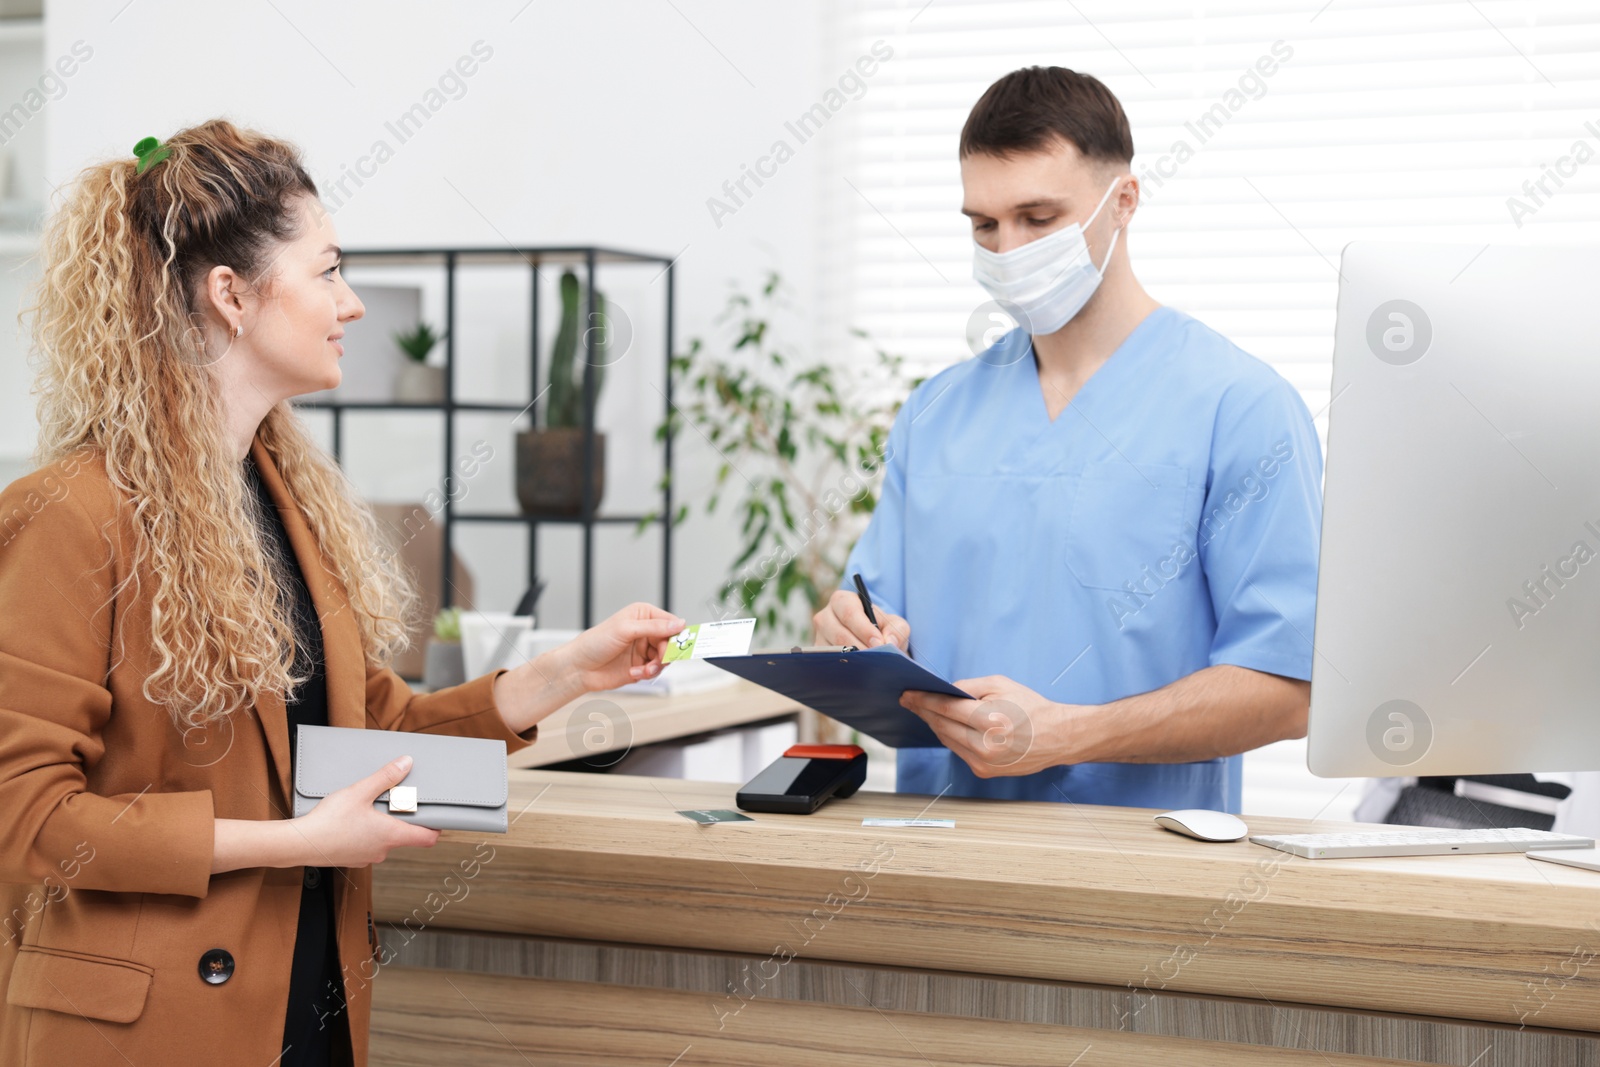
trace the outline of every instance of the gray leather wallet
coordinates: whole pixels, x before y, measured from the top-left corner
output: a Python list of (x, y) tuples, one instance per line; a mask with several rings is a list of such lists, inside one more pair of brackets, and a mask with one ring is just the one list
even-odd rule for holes
[(506, 833), (507, 829), (507, 761), (505, 744), (502, 740), (400, 731), (298, 725), (296, 739), (294, 817), (309, 813), (322, 798), (367, 776), (404, 754), (414, 758), (411, 769), (401, 784), (379, 794), (374, 809), (428, 828)]

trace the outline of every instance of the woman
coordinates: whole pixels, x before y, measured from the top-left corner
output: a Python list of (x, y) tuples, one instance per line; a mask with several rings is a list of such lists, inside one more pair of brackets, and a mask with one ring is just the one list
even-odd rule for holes
[(290, 818), (293, 724), (307, 723), (500, 738), (512, 752), (533, 743), (537, 721), (582, 693), (657, 675), (664, 643), (683, 622), (649, 605), (634, 605), (538, 660), (432, 694), (414, 695), (388, 665), (403, 646), (416, 595), (367, 510), (285, 401), (339, 384), (340, 338), (364, 308), (340, 275), (338, 237), (293, 146), (215, 120), (83, 172), (47, 229), (32, 331), (39, 358), (39, 469), (0, 492), (0, 958), (0, 1062), (13, 1067), (53, 1064), (366, 1064), (374, 934), (369, 867), (400, 847), (430, 847), (439, 835), (373, 809), (374, 798), (406, 775), (404, 759), (328, 797), (304, 818)]

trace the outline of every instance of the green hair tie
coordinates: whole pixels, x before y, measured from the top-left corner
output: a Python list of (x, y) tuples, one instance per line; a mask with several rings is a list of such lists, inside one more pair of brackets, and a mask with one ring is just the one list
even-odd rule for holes
[(170, 146), (163, 146), (156, 137), (151, 136), (142, 139), (135, 145), (133, 150), (139, 161), (136, 167), (136, 173), (143, 174), (148, 168), (170, 156), (171, 152)]

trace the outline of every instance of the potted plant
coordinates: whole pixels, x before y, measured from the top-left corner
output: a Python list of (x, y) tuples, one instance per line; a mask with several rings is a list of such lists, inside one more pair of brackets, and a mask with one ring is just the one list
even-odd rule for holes
[[(574, 271), (566, 270), (560, 280), (561, 317), (548, 365), (544, 425), (516, 434), (516, 487), (520, 506), (525, 514), (580, 515), (583, 507), (584, 407), (584, 369), (592, 376), (596, 407), (601, 393), (612, 337), (604, 295), (594, 292), (594, 321), (588, 329), (580, 329), (586, 295)], [(594, 433), (594, 461), (590, 486), (593, 509), (598, 510), (605, 486), (605, 434)], [(593, 342), (592, 361), (586, 363), (588, 342)]]
[(461, 608), (449, 608), (438, 612), (434, 620), (433, 637), (428, 641), (424, 672), (424, 685), (428, 690), (433, 691), (461, 684), (466, 681), (460, 622)]
[[(722, 461), (704, 511), (714, 513), (727, 486), (736, 488), (741, 546), (719, 591), (713, 617), (754, 617), (767, 637), (809, 634), (811, 616), (841, 584), (844, 561), (876, 504), (889, 429), (904, 395), (922, 379), (905, 380), (901, 358), (873, 345), (863, 330), (852, 331), (870, 347), (873, 360), (848, 363), (801, 362), (792, 347), (776, 339), (775, 312), (788, 305), (779, 274), (770, 271), (756, 297), (735, 290), (717, 322), (730, 324), (726, 337), (715, 343), (692, 338), (687, 352), (672, 359), (677, 410), (656, 432), (659, 440), (689, 420), (720, 454)], [(684, 504), (673, 518), (678, 523), (688, 515)]]
[(409, 359), (400, 369), (396, 381), (396, 399), (401, 402), (438, 403), (444, 399), (444, 376), (446, 368), (428, 364), (427, 359), (432, 350), (444, 339), (444, 335), (435, 333), (429, 324), (422, 322), (410, 331), (397, 331), (392, 335), (395, 342)]

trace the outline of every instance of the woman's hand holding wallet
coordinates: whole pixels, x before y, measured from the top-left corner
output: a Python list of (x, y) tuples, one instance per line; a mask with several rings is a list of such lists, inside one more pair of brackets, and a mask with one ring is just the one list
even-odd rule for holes
[(378, 796), (404, 779), (413, 764), (409, 755), (390, 762), (372, 774), (326, 796), (308, 814), (288, 821), (310, 850), (304, 865), (360, 867), (382, 862), (392, 849), (402, 847), (432, 847), (441, 832), (391, 817), (373, 806)]
[(383, 861), (392, 849), (400, 847), (432, 847), (440, 832), (392, 817), (373, 806), (379, 795), (404, 779), (411, 769), (411, 757), (405, 756), (386, 765), (374, 773), (326, 796), (310, 813), (294, 819), (253, 820), (215, 819), (212, 874), (249, 867), (336, 866), (360, 867)]
[[(392, 817), (373, 805), (379, 795), (404, 779), (410, 768), (409, 756), (323, 798), (311, 812), (296, 819), (261, 821), (216, 819), (212, 873), (252, 866), (364, 866), (383, 861), (393, 848), (433, 846), (440, 832)], [(647, 603), (633, 603), (566, 644), (497, 677), (493, 698), (511, 730), (521, 733), (582, 693), (613, 688), (659, 675), (667, 642), (686, 625), (681, 618)]]

